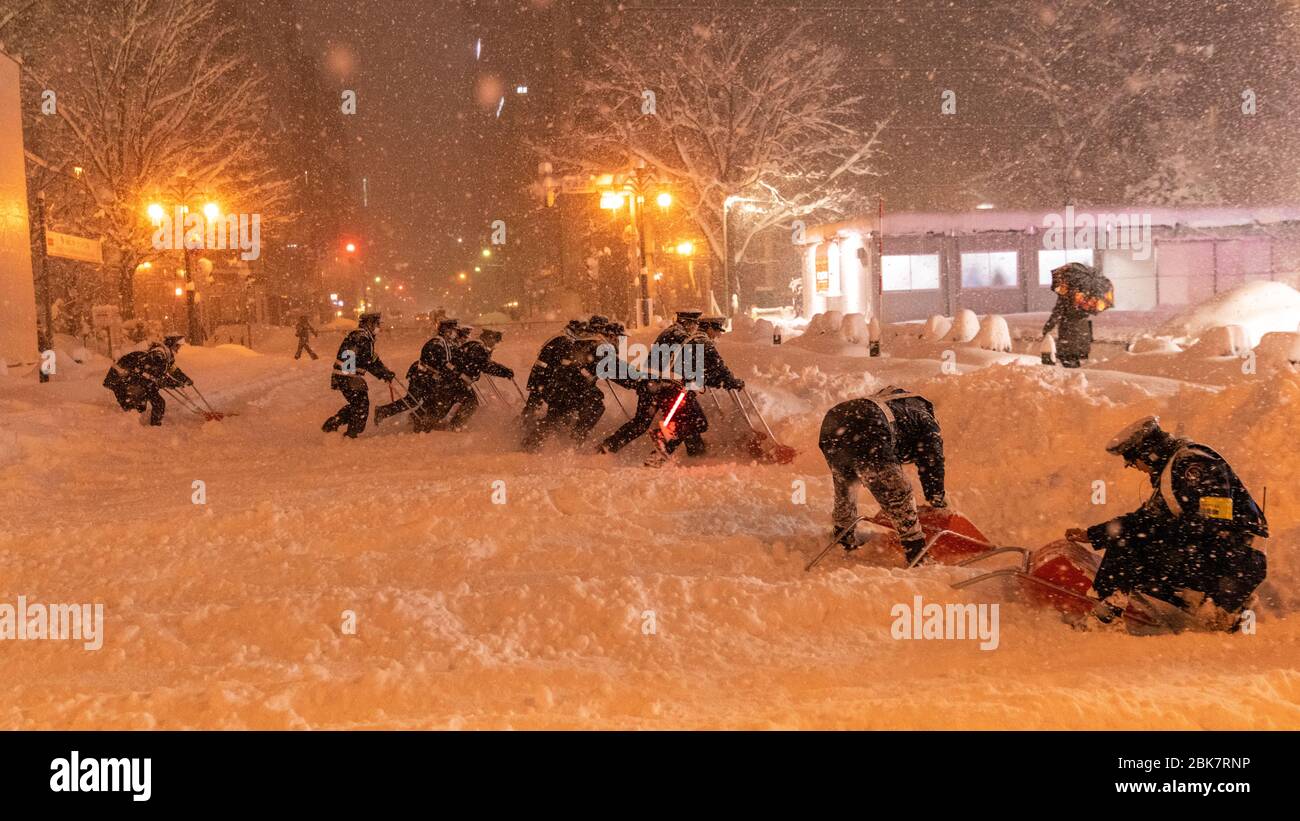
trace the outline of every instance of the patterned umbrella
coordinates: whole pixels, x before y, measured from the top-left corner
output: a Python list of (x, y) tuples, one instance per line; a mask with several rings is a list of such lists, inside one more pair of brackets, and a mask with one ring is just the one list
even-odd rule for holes
[(1114, 306), (1115, 302), (1113, 283), (1092, 266), (1077, 262), (1072, 262), (1052, 270), (1052, 290), (1070, 299), (1076, 307), (1090, 314), (1096, 314)]

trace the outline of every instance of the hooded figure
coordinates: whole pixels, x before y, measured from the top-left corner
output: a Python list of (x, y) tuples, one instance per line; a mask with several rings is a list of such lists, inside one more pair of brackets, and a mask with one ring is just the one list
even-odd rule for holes
[(1127, 465), (1149, 473), (1153, 493), (1138, 510), (1082, 530), (1070, 529), (1066, 538), (1106, 551), (1092, 587), (1108, 608), (1098, 616), (1105, 622), (1123, 612), (1129, 595), (1139, 593), (1189, 610), (1207, 599), (1228, 614), (1237, 614), (1267, 574), (1266, 556), (1252, 545), (1256, 537), (1268, 537), (1268, 525), (1263, 513), (1225, 459), (1208, 447), (1163, 432), (1156, 417), (1145, 417), (1126, 427), (1107, 445), (1107, 452), (1123, 457)]

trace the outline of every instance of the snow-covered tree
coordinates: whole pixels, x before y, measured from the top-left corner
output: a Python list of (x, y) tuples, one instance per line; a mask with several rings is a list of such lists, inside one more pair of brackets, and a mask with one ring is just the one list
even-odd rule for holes
[(85, 217), (85, 229), (104, 237), (107, 263), (115, 274), (121, 311), (128, 317), (134, 310), (134, 274), (138, 265), (156, 255), (146, 206), (154, 200), (170, 207), (177, 191), (190, 190), (218, 201), (226, 213), (258, 213), (269, 222), (283, 202), (286, 186), (269, 165), (263, 115), (268, 104), (257, 69), (239, 47), (237, 23), (225, 17), (216, 0), (99, 0), (62, 8), (47, 26), (59, 32), (59, 48), (25, 67), (38, 86), (57, 92), (56, 116), (35, 118), (32, 149), (48, 162), (82, 169), (80, 183), (92, 205)]
[(843, 81), (846, 53), (816, 37), (810, 24), (777, 14), (760, 18), (732, 17), (667, 29), (660, 19), (635, 16), (600, 34), (613, 39), (598, 50), (597, 64), (586, 71), (568, 131), (541, 151), (566, 172), (611, 172), (643, 163), (687, 211), (719, 260), (723, 257), (723, 204), (733, 196), (750, 206), (728, 208), (732, 261), (739, 261), (757, 234), (802, 219), (811, 222), (848, 213), (868, 194), (866, 178), (875, 175), (885, 121), (872, 121), (865, 101)]
[(1039, 204), (1076, 202), (1081, 198), (1106, 198), (1105, 186), (1126, 176), (1132, 151), (1142, 135), (1143, 102), (1159, 102), (1183, 81), (1178, 62), (1184, 54), (1172, 29), (1177, 19), (1158, 3), (1139, 0), (1122, 6), (1083, 0), (1051, 0), (1028, 9), (1023, 2), (1002, 3), (988, 11), (984, 47), (1000, 70), (996, 76), (1005, 110), (1014, 112), (1016, 124), (1030, 123), (1029, 132), (998, 143), (990, 170), (973, 181), (971, 187), (983, 197), (1004, 202), (1008, 196)]

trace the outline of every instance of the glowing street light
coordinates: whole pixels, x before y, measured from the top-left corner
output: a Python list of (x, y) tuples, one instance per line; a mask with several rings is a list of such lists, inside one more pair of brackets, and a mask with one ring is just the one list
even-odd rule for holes
[(166, 215), (165, 207), (158, 203), (150, 203), (147, 208), (147, 212), (148, 216), (154, 225), (157, 226), (161, 224)]
[(615, 211), (620, 209), (624, 206), (625, 197), (622, 193), (614, 191), (601, 192), (600, 209)]
[(668, 208), (672, 205), (673, 199), (671, 193), (665, 192), (660, 192), (656, 198), (656, 202), (659, 207), (664, 209)]
[(204, 216), (210, 221), (215, 221), (219, 219), (221, 215), (221, 211), (219, 205), (215, 202), (208, 202), (203, 207)]
[(675, 250), (678, 255), (683, 256), (693, 256), (695, 250), (694, 245), (691, 241), (683, 241), (677, 245)]

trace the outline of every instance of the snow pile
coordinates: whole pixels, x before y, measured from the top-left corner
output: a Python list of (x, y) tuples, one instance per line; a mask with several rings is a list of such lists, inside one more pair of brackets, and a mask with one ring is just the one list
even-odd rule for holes
[[(241, 415), (207, 424), (173, 407), (164, 428), (144, 428), (91, 379), (40, 385), (26, 376), (0, 384), (0, 555), (9, 592), (64, 602), (104, 602), (107, 625), (103, 650), (91, 653), (56, 642), (15, 646), (0, 723), (21, 728), (836, 727), (1300, 728), (1295, 669), (1300, 600), (1300, 505), (1295, 501), (1300, 375), (1288, 372), (1212, 389), (1155, 376), (994, 364), (1022, 358), (963, 346), (960, 373), (943, 371), (931, 344), (911, 339), (920, 356), (834, 356), (818, 346), (845, 346), (835, 334), (804, 345), (746, 344), (737, 333), (719, 344), (781, 439), (801, 451), (792, 466), (757, 465), (723, 454), (654, 472), (643, 469), (644, 441), (611, 458), (556, 444), (540, 457), (517, 452), (517, 410), (488, 402), (465, 434), (413, 435), (398, 421), (370, 429), (358, 442), (323, 436), (318, 425), (342, 403), (329, 386), (330, 360), (292, 362), (230, 346), (182, 349), (179, 359), (215, 406)], [(996, 586), (952, 591), (972, 570), (943, 566), (904, 571), (891, 556), (835, 553), (812, 574), (802, 567), (827, 542), (832, 488), (816, 435), (827, 407), (887, 384), (918, 390), (934, 401), (945, 435), (950, 500), (999, 543), (1033, 546), (1134, 508), (1148, 483), (1103, 448), (1116, 429), (1149, 412), (1225, 454), (1257, 497), (1269, 485), (1270, 579), (1255, 636), (1187, 635), (1147, 639), (1075, 631)], [(901, 642), (890, 639), (891, 607), (918, 594), (935, 603), (1001, 602), (1001, 645), (988, 654), (965, 642)], [(547, 333), (510, 334), (497, 358), (526, 370)], [(399, 371), (417, 355), (422, 338), (384, 335), (382, 356)], [(711, 443), (744, 429), (738, 414), (719, 409), (706, 397)], [(624, 421), (612, 401), (595, 434), (603, 437)], [(206, 481), (207, 504), (191, 503), (193, 480)], [(497, 480), (508, 488), (507, 505), (492, 501)], [(807, 489), (806, 503), (791, 498), (794, 481)], [(356, 634), (343, 630), (345, 612), (356, 616)], [(372, 402), (388, 393), (372, 382)]]
[(958, 313), (953, 322), (950, 332), (947, 337), (948, 341), (960, 343), (968, 343), (978, 335), (980, 327), (977, 315), (971, 309), (962, 309)]
[(1130, 352), (1136, 354), (1161, 353), (1165, 354), (1182, 353), (1182, 348), (1170, 338), (1165, 336), (1154, 336), (1144, 335), (1133, 340), (1129, 347)]
[(840, 329), (841, 339), (846, 343), (852, 345), (866, 345), (869, 341), (869, 334), (865, 315), (861, 313), (851, 313), (844, 317)]
[(1273, 331), (1295, 331), (1300, 325), (1300, 292), (1285, 283), (1269, 281), (1250, 281), (1234, 287), (1173, 317), (1160, 328), (1158, 333), (1189, 344), (1216, 327), (1238, 325), (1245, 329), (1250, 347), (1257, 345), (1264, 334)]
[(932, 315), (926, 322), (920, 337), (924, 341), (938, 342), (947, 338), (953, 328), (953, 319), (942, 315)]
[(1188, 351), (1190, 356), (1209, 357), (1242, 356), (1250, 351), (1255, 344), (1250, 341), (1245, 328), (1240, 325), (1215, 326), (1204, 332), (1197, 341)]
[(989, 315), (985, 319), (973, 341), (976, 346), (983, 349), (1000, 352), (1010, 352), (1013, 348), (1009, 329), (1005, 318), (999, 315)]

